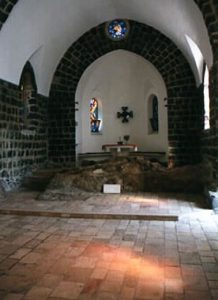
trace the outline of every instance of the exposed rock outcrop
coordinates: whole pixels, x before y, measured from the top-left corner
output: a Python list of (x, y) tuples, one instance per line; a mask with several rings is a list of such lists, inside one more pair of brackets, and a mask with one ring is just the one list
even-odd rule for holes
[(85, 199), (88, 197), (88, 193), (97, 192), (102, 192), (103, 184), (120, 184), (122, 192), (193, 192), (203, 192), (204, 186), (209, 185), (212, 180), (212, 167), (207, 163), (186, 166), (169, 169), (156, 162), (152, 162), (141, 157), (139, 158), (116, 158), (89, 166), (61, 172), (55, 175), (44, 194), (41, 195), (40, 199), (47, 199), (51, 198), (56, 200), (59, 193), (65, 201), (67, 196), (78, 195)]

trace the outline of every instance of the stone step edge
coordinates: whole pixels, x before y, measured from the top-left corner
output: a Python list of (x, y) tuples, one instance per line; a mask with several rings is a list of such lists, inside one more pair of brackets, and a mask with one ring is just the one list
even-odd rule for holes
[(137, 214), (127, 214), (105, 213), (96, 213), (76, 212), (72, 212), (50, 211), (43, 211), (29, 210), (7, 209), (0, 209), (0, 214), (5, 215), (10, 215), (31, 216), (53, 217), (66, 218), (70, 218), (91, 219), (111, 219), (132, 220), (138, 220), (159, 221), (178, 221), (178, 216), (176, 215), (172, 215), (150, 214), (143, 214), (145, 215)]

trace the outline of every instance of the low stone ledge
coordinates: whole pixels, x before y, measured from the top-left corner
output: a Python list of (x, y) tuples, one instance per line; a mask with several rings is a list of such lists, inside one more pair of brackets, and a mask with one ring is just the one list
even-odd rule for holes
[(176, 215), (158, 214), (132, 214), (100, 213), (90, 213), (80, 212), (76, 213), (72, 212), (50, 211), (23, 210), (11, 209), (10, 209), (4, 208), (6, 209), (0, 209), (0, 214), (7, 215), (11, 215), (32, 216), (53, 217), (63, 218), (96, 219), (109, 219), (130, 220), (138, 220), (159, 221), (178, 221), (178, 216)]

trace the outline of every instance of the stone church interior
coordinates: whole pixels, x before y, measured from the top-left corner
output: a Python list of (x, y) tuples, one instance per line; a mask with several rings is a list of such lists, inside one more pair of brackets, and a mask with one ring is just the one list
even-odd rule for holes
[(174, 300), (218, 299), (218, 109), (218, 0), (0, 0), (0, 299), (37, 299), (77, 299), (114, 300), (169, 299)]

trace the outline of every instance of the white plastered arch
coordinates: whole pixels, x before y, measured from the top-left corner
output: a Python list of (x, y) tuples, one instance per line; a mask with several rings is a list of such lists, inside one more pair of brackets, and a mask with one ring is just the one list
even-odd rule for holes
[[(184, 54), (189, 62), (194, 72), (197, 84), (201, 83), (200, 72), (196, 66), (193, 54), (186, 40), (186, 34), (190, 37), (199, 48), (208, 67), (212, 65), (213, 57), (206, 27), (201, 12), (193, 0), (118, 0), (114, 1), (102, 0), (91, 0), (87, 1), (75, 0), (19, 0), (15, 6), (0, 32), (0, 78), (16, 84), (19, 83), (20, 73), (26, 61), (31, 57), (35, 72), (39, 93), (48, 95), (52, 78), (59, 61), (70, 45), (91, 28), (96, 26), (106, 21), (116, 18), (126, 18), (150, 25), (160, 31), (172, 40)], [(41, 51), (36, 51), (39, 47)]]

